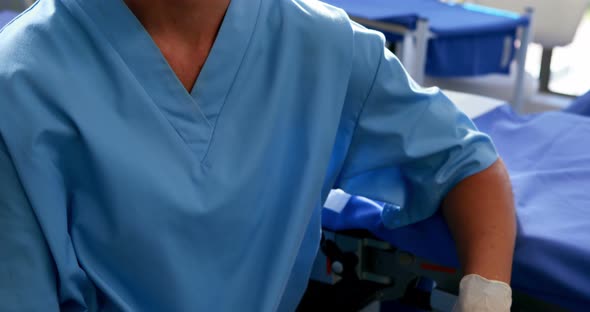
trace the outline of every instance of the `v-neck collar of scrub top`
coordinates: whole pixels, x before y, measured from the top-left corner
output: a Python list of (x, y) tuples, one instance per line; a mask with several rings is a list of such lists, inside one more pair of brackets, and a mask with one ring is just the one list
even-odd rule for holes
[(134, 77), (142, 86), (182, 138), (202, 160), (206, 154), (217, 120), (245, 55), (257, 21), (261, 0), (231, 0), (213, 46), (190, 93), (184, 87), (153, 40), (143, 26), (122, 0), (61, 0), (71, 10), (80, 10), (94, 23), (131, 71)]

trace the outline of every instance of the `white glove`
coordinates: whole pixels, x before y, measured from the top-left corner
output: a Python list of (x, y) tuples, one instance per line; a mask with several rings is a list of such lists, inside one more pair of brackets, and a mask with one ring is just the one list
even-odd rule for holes
[(512, 291), (509, 285), (503, 282), (496, 281), (492, 281), (475, 274), (471, 274), (463, 277), (460, 283), (459, 297), (452, 311), (455, 312), (509, 312), (512, 301)]

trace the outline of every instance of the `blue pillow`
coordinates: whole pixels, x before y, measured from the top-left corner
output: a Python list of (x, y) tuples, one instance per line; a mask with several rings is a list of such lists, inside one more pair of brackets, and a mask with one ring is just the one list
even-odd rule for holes
[(564, 111), (567, 112), (581, 115), (588, 116), (590, 117), (590, 90), (589, 92), (579, 97), (572, 102)]
[(0, 29), (10, 22), (13, 18), (15, 18), (18, 14), (17, 12), (9, 11), (0, 11)]

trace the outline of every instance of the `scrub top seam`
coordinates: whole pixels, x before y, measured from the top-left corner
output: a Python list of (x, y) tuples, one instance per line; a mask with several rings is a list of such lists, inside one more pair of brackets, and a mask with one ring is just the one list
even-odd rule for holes
[[(170, 126), (178, 135), (185, 144), (184, 144), (193, 155), (196, 152), (190, 147), (195, 143), (190, 143), (187, 139), (166, 115), (160, 106), (156, 103), (154, 99), (141, 83), (137, 80), (136, 76), (127, 67), (127, 71), (131, 72), (134, 79), (146, 95), (150, 98), (154, 108), (163, 119), (165, 119)], [(201, 116), (208, 129), (207, 138), (207, 151), (211, 142), (213, 133), (213, 127), (200, 108), (198, 103), (188, 93), (189, 100), (193, 109), (196, 109)], [(186, 92), (186, 90), (179, 87), (183, 84), (176, 75), (164, 74), (167, 83), (175, 88), (180, 89), (178, 94), (176, 93), (172, 96), (179, 101), (183, 101), (178, 97), (185, 97), (184, 95), (180, 95), (180, 92)], [(170, 64), (164, 59), (160, 61), (160, 65), (167, 66), (171, 69)]]
[[(184, 144), (182, 144), (186, 150), (189, 154), (194, 154), (194, 152), (190, 147), (190, 145), (186, 139), (174, 125), (164, 113), (156, 103), (155, 100), (145, 88), (145, 87), (137, 78), (135, 74), (131, 71), (129, 67), (125, 66), (124, 69), (132, 78), (135, 83), (139, 86), (142, 91), (143, 95), (150, 99), (150, 103), (152, 107), (163, 120), (165, 120), (168, 125), (178, 136)], [(113, 46), (108, 37), (103, 31), (98, 31), (97, 34), (100, 34), (108, 46), (108, 49), (112, 51), (116, 55), (119, 62), (126, 64), (124, 59), (119, 52)], [(76, 1), (72, 1), (86, 18), (96, 29), (101, 29), (89, 15), (86, 12)], [(81, 26), (85, 26), (73, 15), (68, 8), (68, 12)]]
[(201, 116), (203, 120), (211, 131), (213, 126), (205, 115), (200, 106), (198, 102), (194, 99), (189, 91), (185, 89), (182, 82), (178, 76), (173, 70), (171, 65), (168, 61), (150, 35), (148, 36), (152, 43), (151, 48), (155, 47), (154, 54), (158, 55), (157, 60), (162, 67), (163, 72), (161, 73), (165, 78), (172, 89), (173, 87), (176, 91), (173, 96), (180, 102), (184, 102), (182, 98), (187, 98), (187, 101), (190, 102), (192, 108)]
[(242, 67), (252, 43), (252, 39), (257, 30), (260, 19), (261, 7), (261, 1), (258, 1), (258, 7), (256, 15), (256, 20), (252, 29), (253, 29), (248, 39), (248, 42), (243, 53), (235, 74), (229, 87), (228, 90), (223, 99), (223, 102), (219, 109), (217, 116), (213, 125), (210, 132), (210, 137), (206, 148), (205, 153), (201, 160), (201, 164), (207, 167), (209, 166), (207, 160), (212, 146), (215, 140), (215, 136), (218, 122), (220, 117), (227, 102), (227, 100), (241, 71)]
[[(51, 257), (51, 261), (54, 271), (55, 269), (54, 276), (58, 280), (60, 277), (60, 270), (56, 261), (55, 251), (50, 242), (47, 236), (48, 231), (41, 221), (41, 219), (30, 198), (29, 193), (23, 182), (22, 175), (15, 162), (13, 157), (7, 149), (6, 154), (11, 163), (19, 183), (21, 190), (22, 190), (30, 209), (35, 217), (35, 220), (40, 231), (43, 237), (44, 242), (48, 252)], [(58, 173), (59, 180), (64, 187), (66, 198), (67, 196), (67, 185), (63, 176), (54, 161), (50, 158), (42, 158), (48, 160), (49, 167), (55, 172)], [(34, 159), (34, 152), (32, 151), (20, 150), (29, 159)], [(68, 242), (73, 245), (69, 231), (66, 231)], [(61, 297), (61, 291), (59, 287), (56, 287), (57, 296)], [(67, 215), (68, 208), (66, 205), (66, 214)], [(69, 226), (69, 225), (66, 221), (66, 225)]]
[(346, 153), (347, 155), (340, 166), (338, 172), (338, 176), (334, 185), (337, 186), (341, 183), (340, 182), (350, 178), (351, 177), (345, 177), (341, 175), (343, 174), (342, 170), (346, 163), (348, 159), (348, 154), (358, 127), (360, 119), (372, 92), (377, 80), (379, 70), (383, 61), (384, 57), (385, 56), (381, 56), (375, 70), (374, 69), (374, 74), (370, 85), (367, 93), (361, 105), (355, 118), (355, 121), (349, 141), (347, 145)]
[[(273, 308), (273, 311), (278, 311), (278, 309), (281, 305), (285, 291), (289, 284), (290, 276), (293, 272), (293, 268), (295, 267), (297, 260), (299, 252), (291, 259), (290, 264), (290, 272), (282, 286), (281, 292), (281, 297), (276, 302)], [(313, 216), (316, 209), (324, 209), (321, 201), (318, 205), (317, 203), (314, 208), (310, 209), (309, 213), (307, 217), (306, 228), (309, 228)], [(301, 250), (302, 245), (306, 235), (306, 231), (303, 231), (298, 239), (297, 250)], [(320, 234), (322, 230), (320, 227)], [(319, 247), (316, 249), (319, 250)]]

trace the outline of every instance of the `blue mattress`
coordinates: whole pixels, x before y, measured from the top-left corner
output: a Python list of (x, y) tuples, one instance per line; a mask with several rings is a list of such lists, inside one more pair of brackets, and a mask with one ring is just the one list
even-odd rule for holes
[[(590, 145), (586, 143), (590, 135), (590, 118), (561, 112), (554, 112), (522, 117), (512, 112), (508, 106), (502, 106), (476, 119), (477, 126), (492, 137), (509, 170), (513, 186), (517, 211), (518, 233), (513, 269), (512, 287), (538, 298), (577, 311), (585, 310), (590, 304)], [(402, 249), (444, 265), (458, 267), (458, 260), (451, 235), (440, 213), (422, 222), (396, 230), (387, 230), (381, 219), (381, 205), (365, 198), (353, 197), (340, 214), (327, 209), (323, 210), (323, 226), (329, 230), (364, 229)]]
[(576, 99), (564, 110), (565, 112), (577, 114), (585, 116), (590, 117), (590, 90), (589, 92), (581, 96)]
[[(427, 53), (426, 73), (432, 76), (475, 76), (493, 73), (508, 73), (510, 60), (515, 56), (515, 46), (506, 42), (513, 42), (519, 26), (528, 25), (530, 19), (515, 14), (474, 5), (451, 5), (435, 0), (325, 0), (330, 4), (344, 9), (349, 15), (366, 19), (400, 25), (415, 30), (417, 21), (422, 18), (428, 20), (430, 27), (430, 31), (437, 37), (430, 41)], [(401, 38), (398, 34), (384, 33), (389, 41), (396, 41)]]
[(16, 12), (10, 11), (0, 11), (0, 29), (13, 19), (15, 17), (18, 15)]

